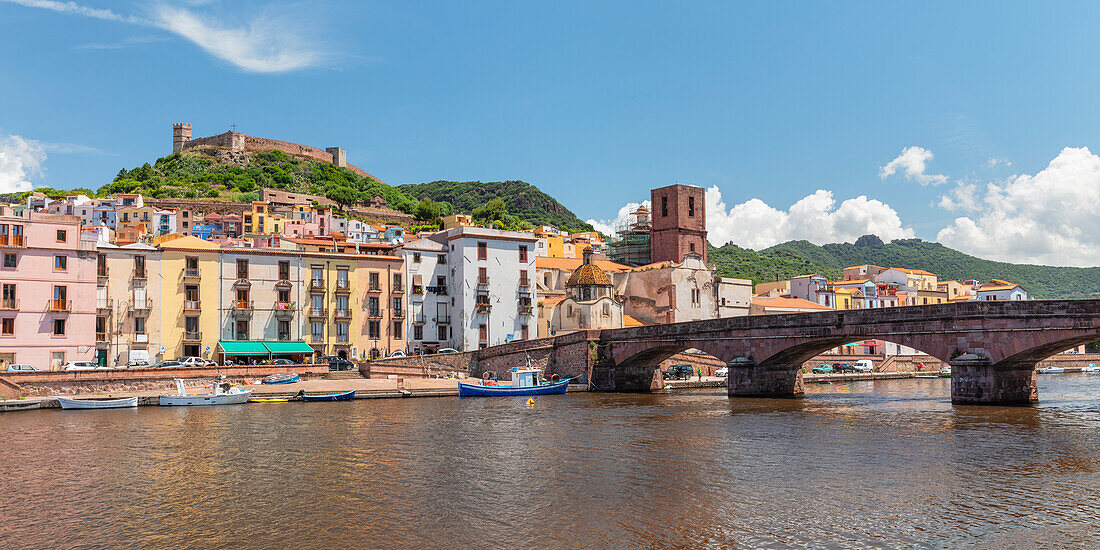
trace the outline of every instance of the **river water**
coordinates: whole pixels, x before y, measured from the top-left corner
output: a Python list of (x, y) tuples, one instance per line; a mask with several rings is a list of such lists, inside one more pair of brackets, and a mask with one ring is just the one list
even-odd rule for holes
[(7, 548), (461, 548), (946, 547), (1100, 548), (1100, 375), (1040, 376), (1040, 405), (1028, 408), (951, 406), (948, 380), (904, 380), (809, 386), (803, 400), (729, 399), (719, 389), (651, 395), (581, 394), (539, 397), (530, 409), (519, 399), (419, 399), (101, 411), (28, 411), (0, 415), (0, 460), (5, 490), (0, 502), (0, 547)]

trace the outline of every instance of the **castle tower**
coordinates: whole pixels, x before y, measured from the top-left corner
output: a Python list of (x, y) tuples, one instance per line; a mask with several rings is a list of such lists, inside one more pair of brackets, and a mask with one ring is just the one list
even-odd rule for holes
[(173, 147), (172, 152), (177, 153), (183, 150), (186, 143), (191, 140), (192, 134), (191, 124), (187, 123), (174, 123), (172, 127), (173, 131)]
[(699, 254), (705, 263), (707, 255), (706, 242), (705, 199), (705, 189), (698, 187), (678, 184), (651, 190), (652, 224), (650, 246), (651, 262), (670, 261), (678, 263), (682, 261), (685, 254), (692, 253)]
[(343, 148), (337, 147), (328, 147), (325, 151), (332, 155), (332, 165), (339, 167), (347, 167), (346, 158), (346, 152)]

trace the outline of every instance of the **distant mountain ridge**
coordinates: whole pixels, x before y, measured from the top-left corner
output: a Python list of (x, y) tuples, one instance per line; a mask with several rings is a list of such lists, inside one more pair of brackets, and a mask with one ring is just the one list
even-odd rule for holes
[(492, 199), (499, 198), (506, 203), (508, 214), (519, 220), (528, 222), (535, 226), (548, 225), (570, 231), (591, 231), (592, 227), (582, 220), (552, 197), (535, 186), (526, 182), (515, 180), (500, 182), (474, 182), (436, 181), (428, 183), (398, 185), (396, 189), (416, 199), (429, 198), (434, 201), (450, 203), (455, 213), (469, 214)]
[(808, 273), (818, 273), (834, 279), (839, 277), (844, 267), (864, 264), (921, 269), (934, 273), (942, 280), (977, 279), (983, 282), (995, 278), (1008, 280), (1022, 285), (1032, 298), (1100, 298), (1100, 267), (1086, 268), (1018, 264), (980, 259), (936, 243), (913, 239), (903, 239), (885, 243), (870, 235), (854, 243), (833, 243), (819, 246), (804, 240), (785, 242), (757, 252), (730, 244), (709, 249), (709, 259), (720, 275), (751, 279), (755, 283), (773, 281)]

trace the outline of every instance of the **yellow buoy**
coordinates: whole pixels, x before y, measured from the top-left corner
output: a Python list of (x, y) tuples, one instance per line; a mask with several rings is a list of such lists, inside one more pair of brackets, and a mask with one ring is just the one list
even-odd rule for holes
[(529, 398), (526, 403), (528, 407), (533, 407), (535, 403), (534, 399), (533, 398)]

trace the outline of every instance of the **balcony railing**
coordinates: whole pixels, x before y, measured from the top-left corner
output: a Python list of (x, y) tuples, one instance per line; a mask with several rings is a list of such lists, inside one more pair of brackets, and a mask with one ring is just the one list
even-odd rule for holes
[(335, 317), (340, 318), (346, 318), (351, 317), (351, 310), (346, 307), (342, 308), (337, 306), (334, 311)]
[(62, 312), (66, 313), (71, 312), (71, 300), (61, 299), (51, 299), (48, 303), (48, 307), (50, 312)]
[(315, 278), (310, 280), (310, 286), (311, 290), (324, 290), (325, 288), (324, 279), (319, 279)]
[(198, 300), (185, 300), (184, 302), (183, 309), (186, 311), (199, 311), (201, 308), (201, 302)]
[(391, 315), (393, 319), (404, 319), (406, 318), (406, 314), (404, 310), (400, 309), (397, 309), (393, 311), (392, 315)]
[(491, 305), (487, 303), (476, 303), (475, 306), (475, 312), (480, 313), (489, 313), (491, 309)]
[(248, 300), (235, 300), (232, 304), (232, 309), (234, 316), (241, 318), (249, 317), (253, 314), (254, 305), (252, 301)]
[(18, 310), (18, 300), (13, 298), (8, 298), (0, 300), (0, 310), (9, 310), (11, 311)]
[(413, 315), (412, 322), (417, 325), (423, 325), (425, 322), (425, 315), (422, 313), (417, 313)]
[(519, 315), (533, 315), (533, 306), (529, 305), (524, 306), (522, 304), (519, 308)]
[(350, 281), (345, 279), (346, 280), (337, 279), (336, 284), (336, 290), (338, 291), (345, 292), (349, 291), (350, 287)]
[(368, 319), (381, 319), (383, 315), (382, 310), (378, 309), (368, 309)]
[(286, 341), (290, 340), (290, 333), (284, 332), (280, 332), (282, 333), (278, 333), (277, 338), (280, 341)]
[(136, 298), (128, 304), (127, 310), (131, 312), (142, 312), (150, 310), (152, 305), (152, 300), (149, 298)]
[(97, 299), (96, 307), (99, 312), (107, 312), (113, 308), (113, 300), (109, 299)]
[(277, 317), (287, 317), (292, 316), (296, 310), (296, 304), (293, 302), (288, 302), (285, 301), (281, 302), (277, 302), (273, 305)]
[(21, 247), (26, 247), (26, 241), (24, 236), (8, 235), (0, 235), (0, 246)]
[(99, 267), (101, 268), (97, 268), (97, 278), (102, 279), (104, 279), (109, 277), (109, 272), (108, 268), (104, 267)]
[(194, 268), (185, 268), (184, 273), (184, 278), (191, 279), (196, 279), (200, 278), (200, 271), (198, 267)]
[(345, 334), (338, 334), (336, 338), (337, 343), (345, 343), (349, 342), (349, 335)]
[(322, 306), (323, 307), (309, 307), (309, 315), (312, 317), (323, 317), (327, 316), (326, 308)]
[(391, 286), (391, 293), (396, 294), (403, 294), (405, 291), (404, 286), (397, 282)]
[(98, 343), (107, 342), (108, 340), (108, 333), (104, 332), (97, 332), (96, 335), (96, 342)]
[(311, 342), (318, 343), (322, 343), (324, 342), (324, 338), (323, 334), (311, 334), (310, 339)]
[(443, 325), (451, 323), (451, 316), (448, 314), (444, 314), (440, 315), (438, 313), (434, 320), (435, 320), (436, 324), (439, 324)]
[(439, 295), (448, 295), (448, 287), (445, 285), (438, 285), (436, 286), (431, 286), (427, 287), (427, 291)]
[(186, 342), (197, 342), (202, 340), (201, 331), (185, 331), (183, 335), (183, 340)]
[(132, 273), (132, 279), (136, 281), (145, 281), (147, 278), (147, 273), (145, 269), (135, 269)]
[(143, 333), (139, 334), (134, 334), (132, 341), (136, 343), (148, 343), (149, 337), (147, 333)]
[(412, 288), (412, 294), (417, 295), (422, 295), (424, 291), (422, 286), (418, 285), (413, 285)]
[(371, 284), (368, 288), (368, 292), (373, 293), (380, 293), (382, 290), (380, 285), (378, 284)]

